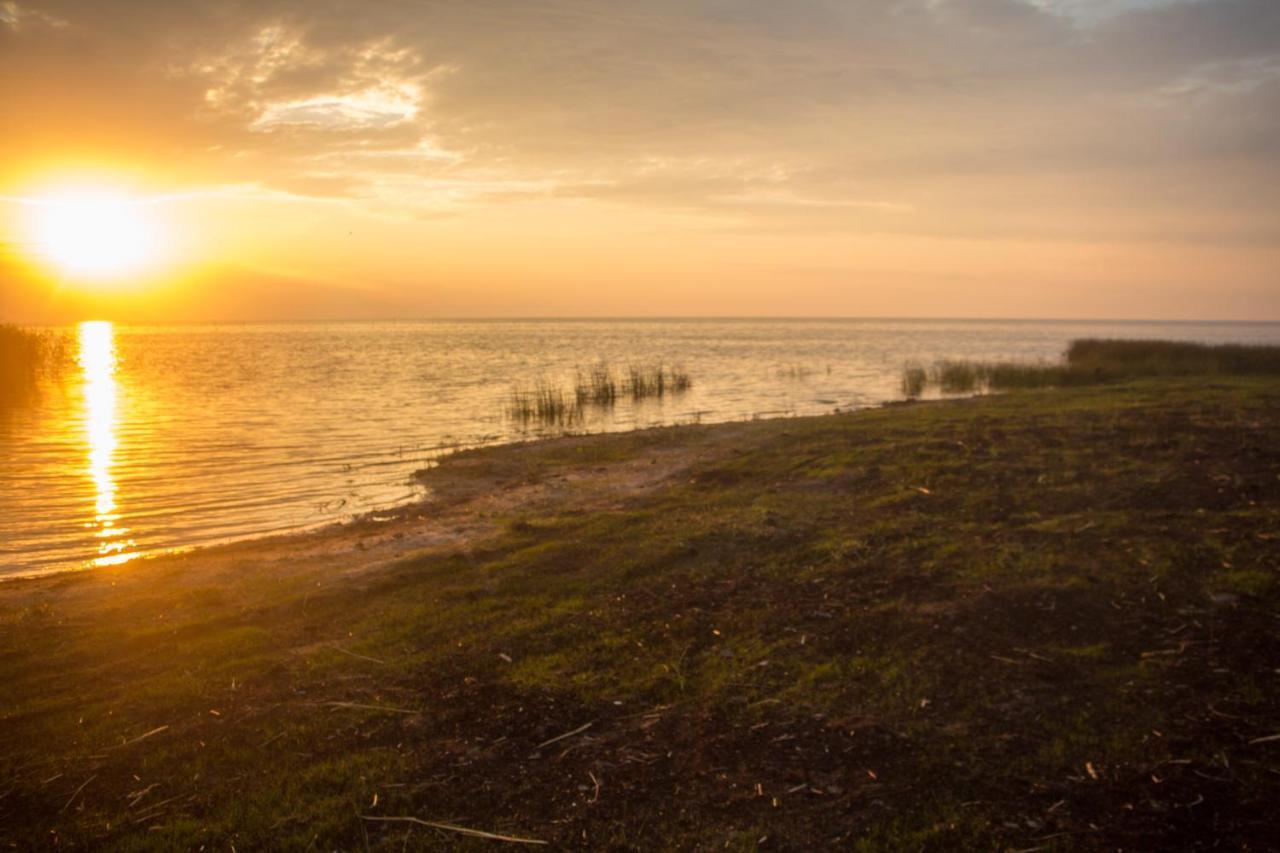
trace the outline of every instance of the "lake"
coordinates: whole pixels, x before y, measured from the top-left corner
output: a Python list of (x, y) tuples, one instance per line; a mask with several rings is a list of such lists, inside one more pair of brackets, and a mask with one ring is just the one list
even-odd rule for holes
[(589, 410), (573, 431), (613, 431), (683, 423), (814, 414), (872, 406), (899, 397), (903, 363), (951, 357), (986, 359), (1057, 359), (1071, 339), (1084, 336), (1166, 338), (1212, 342), (1280, 342), (1280, 324), (894, 320), (550, 320), (546, 321), (424, 322), (135, 327), (89, 322), (69, 330), (80, 353), (74, 370), (27, 405), (0, 412), (0, 576), (115, 565), (160, 552), (315, 527), (416, 500), (425, 492), (412, 475), (454, 448), (535, 437), (560, 428), (529, 428), (506, 413), (512, 389), (544, 381), (571, 384), (575, 370), (605, 360), (621, 371), (632, 363), (677, 363), (692, 377), (692, 388), (681, 394), (635, 402), (624, 396), (612, 409)]

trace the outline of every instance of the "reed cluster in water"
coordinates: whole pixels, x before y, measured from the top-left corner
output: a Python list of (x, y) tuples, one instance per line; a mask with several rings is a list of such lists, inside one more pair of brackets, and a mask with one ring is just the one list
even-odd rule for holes
[(691, 376), (681, 368), (660, 362), (648, 364), (630, 364), (623, 375), (616, 374), (607, 362), (602, 361), (588, 367), (576, 369), (574, 385), (571, 391), (543, 379), (531, 387), (516, 387), (512, 389), (506, 410), (509, 418), (524, 423), (538, 423), (546, 425), (565, 425), (580, 421), (587, 407), (608, 408), (614, 406), (620, 397), (629, 397), (634, 401), (663, 398), (669, 394), (680, 394), (692, 387)]
[(1214, 345), (1184, 342), (1152, 340), (1078, 339), (1071, 342), (1061, 362), (988, 362), (964, 360), (946, 360), (935, 362), (929, 370), (915, 363), (904, 366), (901, 382), (903, 394), (908, 398), (917, 398), (931, 385), (944, 394), (958, 394), (1010, 389), (1084, 385), (1135, 378), (1165, 376), (1280, 374), (1280, 346), (1230, 344)]
[(603, 406), (612, 406), (616, 401), (619, 394), (619, 382), (606, 362), (600, 362), (585, 370), (578, 368), (576, 372), (575, 393), (575, 400), (580, 407), (587, 404)]
[(544, 382), (540, 382), (531, 389), (517, 388), (512, 390), (508, 408), (508, 413), (511, 418), (527, 423), (535, 420), (547, 424), (565, 424), (577, 420), (581, 414), (581, 406), (571, 403), (562, 388)]
[(58, 376), (71, 364), (73, 349), (70, 339), (64, 334), (26, 329), (14, 325), (0, 324), (0, 405), (16, 403), (30, 396), (41, 378)]
[[(785, 364), (778, 367), (775, 373), (778, 378), (795, 381), (801, 381), (809, 378), (814, 372), (813, 368), (800, 364)], [(830, 373), (830, 367), (828, 367), (826, 372)]]

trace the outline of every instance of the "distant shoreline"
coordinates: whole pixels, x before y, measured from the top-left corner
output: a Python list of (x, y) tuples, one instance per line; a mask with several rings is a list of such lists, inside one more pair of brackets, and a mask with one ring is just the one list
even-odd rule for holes
[(347, 319), (238, 319), (199, 321), (116, 320), (100, 317), (88, 317), (56, 323), (37, 322), (25, 323), (19, 318), (12, 322), (39, 328), (66, 328), (84, 322), (104, 320), (126, 327), (295, 326), (380, 324), (397, 325), (463, 323), (486, 324), (521, 323), (687, 323), (691, 324), (776, 322), (797, 324), (897, 322), (948, 324), (969, 323), (1048, 324), (1073, 325), (1280, 325), (1280, 319), (1126, 318), (955, 317), (851, 316), (595, 316), (549, 316), (474, 317), (470, 316), (405, 318), (401, 317)]

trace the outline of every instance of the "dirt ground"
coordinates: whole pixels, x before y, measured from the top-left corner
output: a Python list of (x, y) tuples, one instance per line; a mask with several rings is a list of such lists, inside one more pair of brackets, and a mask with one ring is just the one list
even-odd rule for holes
[(1280, 832), (1280, 585), (1280, 386), (1268, 380), (1167, 381), (891, 407), (844, 415), (579, 437), (461, 453), (423, 475), (432, 493), (423, 503), (342, 527), (0, 586), (0, 843), (19, 849), (491, 849), (514, 845), (599, 850), (1275, 849)]

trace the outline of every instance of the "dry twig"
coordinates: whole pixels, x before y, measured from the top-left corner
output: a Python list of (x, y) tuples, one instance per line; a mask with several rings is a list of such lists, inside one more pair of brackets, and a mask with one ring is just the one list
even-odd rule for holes
[(166, 724), (153, 729), (138, 736), (123, 742), (118, 746), (122, 747), (136, 743), (168, 729), (170, 726)]
[(367, 821), (412, 823), (467, 836), (514, 843), (540, 845), (545, 845), (549, 843), (543, 840), (503, 835), (450, 824), (428, 821), (410, 816), (378, 816), (360, 815), (361, 819)]
[(334, 648), (338, 651), (351, 657), (380, 664), (386, 664), (384, 660), (379, 659), (353, 652), (348, 650), (339, 644), (334, 643)]
[(95, 779), (97, 774), (94, 774), (87, 779), (76, 789), (68, 800), (59, 811), (59, 815), (66, 810), (80, 793), (89, 783)]
[(535, 747), (535, 751), (540, 750), (552, 744), (580, 733), (588, 729), (593, 725), (594, 721), (585, 724), (573, 730), (552, 738), (542, 743)]
[(319, 703), (326, 706), (355, 709), (360, 709), (407, 714), (417, 714), (420, 712), (416, 710), (398, 708), (394, 707), (357, 703), (334, 701)]

